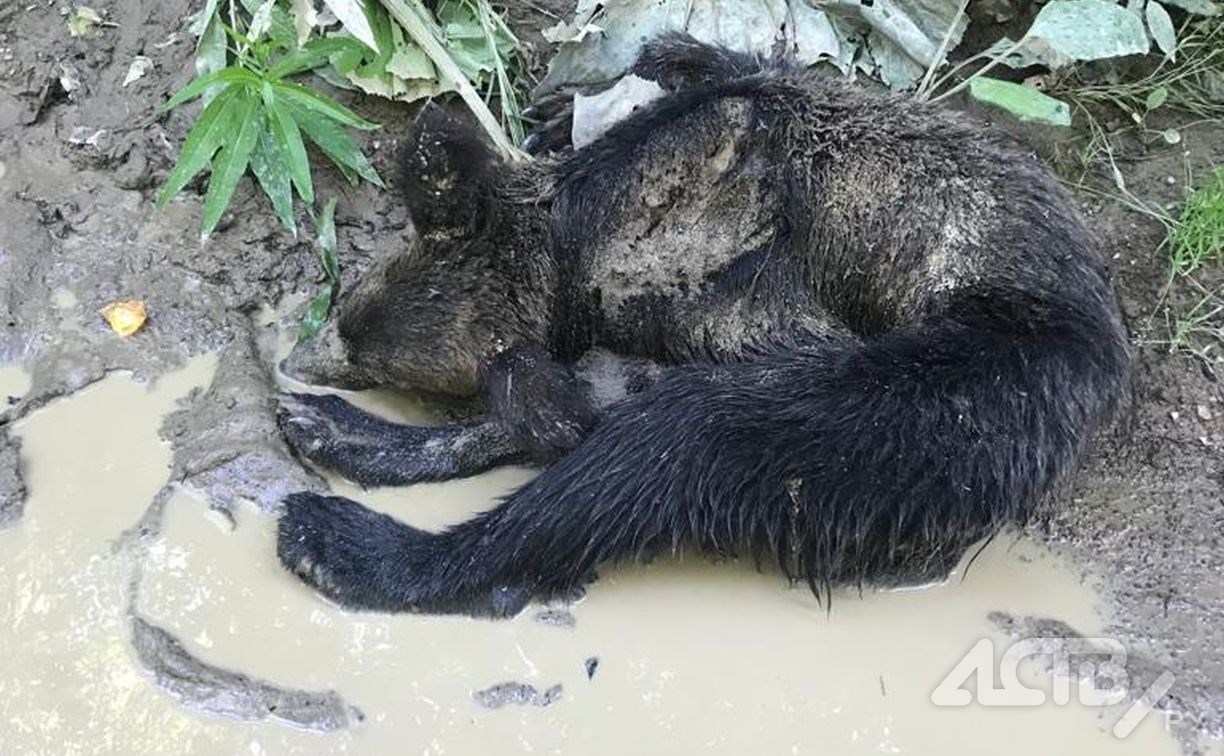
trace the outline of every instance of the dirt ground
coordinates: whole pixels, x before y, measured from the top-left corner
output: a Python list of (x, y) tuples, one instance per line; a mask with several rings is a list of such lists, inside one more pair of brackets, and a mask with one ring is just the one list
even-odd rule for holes
[[(192, 76), (192, 41), (183, 24), (193, 5), (185, 0), (113, 0), (94, 4), (111, 23), (94, 39), (71, 39), (56, 2), (38, 1), (0, 5), (0, 364), (21, 363), (32, 375), (30, 392), (0, 404), (0, 523), (21, 517), (20, 453), (4, 428), (45, 403), (122, 368), (153, 378), (204, 352), (224, 351), (217, 380), (167, 423), (162, 435), (175, 446), (175, 477), (207, 489), (220, 509), (244, 497), (271, 511), (285, 491), (319, 485), (290, 458), (275, 434), (267, 345), (258, 338), (257, 318), (288, 295), (314, 292), (320, 274), (309, 239), (291, 239), (245, 181), (218, 232), (206, 247), (197, 242), (201, 198), (191, 190), (157, 211), (151, 200), (190, 124), (189, 114), (153, 115), (157, 105)], [(1188, 753), (1199, 749), (1201, 736), (1224, 736), (1224, 397), (1219, 380), (1224, 365), (1168, 353), (1159, 305), (1168, 270), (1161, 252), (1162, 226), (1109, 200), (1084, 195), (1079, 198), (1091, 226), (1112, 254), (1123, 308), (1134, 339), (1137, 368), (1132, 401), (1077, 477), (1032, 530), (1073, 558), (1109, 605), (1112, 635), (1128, 647), (1132, 677), (1141, 682), (1169, 669), (1177, 680), (1163, 702)], [(340, 196), (337, 222), (346, 283), (401, 244), (410, 224), (396, 192), (344, 185), (330, 170), (316, 176), (320, 196)], [(1168, 204), (1182, 198), (1186, 163), (1198, 174), (1224, 161), (1224, 123), (1187, 127), (1182, 144), (1137, 151), (1119, 165), (1133, 193)], [(378, 171), (395, 183), (395, 145), (411, 110), (372, 100), (359, 100), (359, 111), (386, 127), (363, 137)], [(146, 299), (151, 319), (139, 337), (119, 341), (94, 313), (108, 301), (130, 297)], [(123, 87), (130, 62), (139, 53), (156, 65), (146, 77)], [(1064, 134), (1026, 133), (1043, 153)], [(155, 511), (145, 526), (157, 527)]]

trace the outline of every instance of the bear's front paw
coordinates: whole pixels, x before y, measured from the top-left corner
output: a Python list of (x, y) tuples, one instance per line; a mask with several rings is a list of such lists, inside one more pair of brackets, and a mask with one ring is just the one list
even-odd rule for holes
[(463, 439), (464, 429), (450, 426), (430, 427), (397, 424), (358, 409), (336, 396), (303, 394), (283, 394), (280, 400), (278, 422), (287, 441), (300, 457), (318, 466), (329, 469), (364, 487), (405, 485), (423, 481), (446, 479), (467, 473), (456, 456), (457, 450), (469, 453), (468, 447), (454, 442)]

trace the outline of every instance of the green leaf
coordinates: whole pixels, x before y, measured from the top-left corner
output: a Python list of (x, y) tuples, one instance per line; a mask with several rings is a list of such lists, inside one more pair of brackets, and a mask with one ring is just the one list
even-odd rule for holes
[(342, 171), (353, 182), (355, 174), (380, 187), (385, 186), (377, 173), (353, 140), (340, 125), (333, 121), (313, 116), (311, 112), (302, 110), (296, 104), (287, 102), (283, 103), (278, 102), (278, 106), (284, 106), (300, 128)]
[(315, 9), (314, 0), (290, 0), (297, 45), (301, 46), (305, 44), (311, 32), (318, 23), (318, 15)]
[[(217, 12), (211, 12), (198, 38), (194, 58), (196, 73), (198, 77), (222, 70), (226, 67), (228, 53), (224, 28)], [(205, 104), (211, 101), (221, 90), (220, 84), (214, 84), (200, 94)]]
[(330, 9), (341, 22), (346, 30), (371, 49), (377, 51), (378, 47), (367, 17), (362, 0), (324, 0), (324, 4)]
[(250, 158), (250, 166), (264, 192), (268, 197), (278, 218), (287, 229), (296, 236), (296, 230), (292, 204), (293, 198), (289, 166), (284, 153), (278, 147), (272, 132), (272, 113), (264, 112), (258, 140)]
[(312, 39), (299, 49), (279, 59), (267, 72), (270, 79), (279, 79), (314, 69), (327, 63), (331, 55), (355, 50), (359, 55), (364, 48), (358, 41), (350, 37), (332, 36), (332, 37)]
[(309, 163), (299, 128), (290, 112), (285, 109), (279, 102), (273, 101), (269, 112), (271, 128), (270, 132), (277, 150), (283, 155), (291, 179), (299, 194), (308, 205), (314, 205), (314, 195)]
[(198, 38), (203, 35), (208, 25), (213, 19), (218, 4), (218, 0), (206, 0), (205, 6), (198, 12), (188, 18), (189, 25), (188, 29), (191, 34)]
[(337, 199), (332, 197), (325, 204), (317, 223), (317, 242), (322, 266), (329, 282), (338, 287), (340, 280), (340, 273), (337, 255), (337, 239), (334, 216)]
[(209, 87), (218, 83), (241, 84), (258, 84), (260, 80), (255, 74), (241, 67), (233, 66), (195, 78), (172, 96), (172, 97), (159, 107), (157, 112), (164, 113), (189, 101), (199, 96)]
[(264, 0), (253, 13), (251, 17), (247, 32), (248, 37), (252, 43), (259, 41), (270, 29), (272, 22), (272, 12), (275, 6), (276, 0)]
[(98, 27), (103, 21), (102, 17), (92, 8), (85, 6), (78, 6), (69, 13), (65, 24), (71, 37), (93, 37), (98, 35)]
[(232, 126), (232, 136), (217, 154), (212, 163), (212, 172), (203, 208), (201, 237), (204, 241), (212, 232), (227, 207), (239, 180), (247, 169), (250, 157), (258, 140), (261, 121), (259, 114), (260, 99), (244, 88), (240, 97), (235, 100), (237, 110)]
[(316, 222), (316, 243), (322, 268), (326, 279), (321, 291), (313, 297), (304, 316), (300, 327), (299, 340), (306, 340), (317, 334), (325, 322), (330, 312), (335, 296), (339, 293), (340, 277), (334, 216), (336, 199), (331, 197), (325, 205)]
[(321, 115), (345, 125), (365, 130), (379, 129), (378, 124), (365, 120), (345, 107), (327, 97), (296, 83), (287, 81), (278, 81), (273, 84), (278, 96), (292, 103), (297, 107), (316, 115)]
[(367, 19), (370, 23), (377, 45), (376, 51), (372, 57), (367, 53), (363, 55), (363, 64), (357, 71), (359, 75), (366, 76), (378, 75), (382, 73), (391, 57), (395, 41), (394, 29), (398, 28), (391, 21), (385, 10), (377, 0), (365, 3)]
[(1148, 0), (1145, 13), (1149, 30), (1157, 45), (1169, 61), (1175, 61), (1177, 48), (1176, 30), (1172, 20), (1166, 9), (1155, 0)]
[(1021, 120), (1025, 121), (1045, 123), (1060, 126), (1067, 126), (1071, 124), (1070, 110), (1067, 104), (1029, 87), (988, 77), (978, 77), (970, 81), (969, 89), (971, 97), (978, 102), (1008, 111)]
[(1038, 14), (1026, 36), (1040, 38), (1056, 51), (1076, 60), (1096, 60), (1148, 52), (1150, 47), (1142, 19), (1136, 14), (1108, 0), (1051, 0)]
[(323, 326), (329, 314), (333, 295), (329, 286), (313, 297), (302, 320), (299, 333), (299, 340), (304, 341), (314, 337)]
[(1145, 105), (1147, 111), (1152, 111), (1162, 106), (1167, 100), (1169, 96), (1169, 90), (1163, 86), (1159, 86), (1150, 91), (1146, 98)]
[(267, 36), (276, 46), (291, 50), (298, 48), (297, 35), (294, 21), (289, 12), (278, 3), (272, 10), (270, 24)]
[(156, 201), (157, 206), (162, 206), (208, 164), (214, 154), (229, 135), (235, 106), (243, 89), (240, 85), (229, 85), (203, 110), (188, 135), (180, 152), (178, 161), (166, 179)]
[(481, 96), (459, 68), (439, 39), (440, 31), (420, 0), (380, 0), (391, 15), (402, 27), (415, 44), (425, 51), (437, 69), (440, 79), (453, 86), (499, 151), (509, 159), (523, 159), (526, 155), (511, 142)]

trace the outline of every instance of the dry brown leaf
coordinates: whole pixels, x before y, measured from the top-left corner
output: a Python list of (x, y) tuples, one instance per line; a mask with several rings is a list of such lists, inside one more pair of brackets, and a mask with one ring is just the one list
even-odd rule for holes
[(147, 314), (144, 302), (140, 300), (123, 300), (110, 303), (103, 307), (99, 312), (115, 332), (124, 338), (138, 331), (144, 324), (147, 318)]

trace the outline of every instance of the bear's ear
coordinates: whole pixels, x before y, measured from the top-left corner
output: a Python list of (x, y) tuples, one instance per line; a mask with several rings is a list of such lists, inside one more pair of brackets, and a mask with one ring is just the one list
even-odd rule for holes
[(431, 102), (424, 106), (415, 120), (407, 140), (403, 181), (411, 215), (419, 233), (473, 231), (487, 221), (495, 200), (497, 173), (501, 161), (488, 145), (475, 125)]

